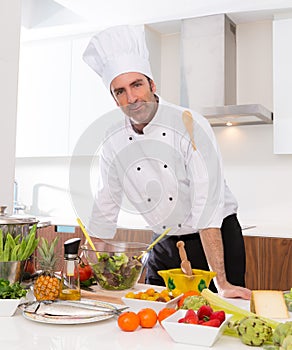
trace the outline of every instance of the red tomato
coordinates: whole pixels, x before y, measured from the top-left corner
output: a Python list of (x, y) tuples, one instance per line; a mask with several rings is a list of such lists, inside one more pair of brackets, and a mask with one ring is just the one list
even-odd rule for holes
[(92, 269), (90, 265), (85, 265), (87, 264), (80, 263), (78, 266), (80, 281), (85, 281), (92, 277)]

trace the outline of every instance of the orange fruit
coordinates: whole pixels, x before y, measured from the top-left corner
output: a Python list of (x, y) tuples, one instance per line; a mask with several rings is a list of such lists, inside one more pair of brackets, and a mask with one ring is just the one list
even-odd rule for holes
[(142, 328), (151, 328), (155, 326), (157, 322), (157, 315), (155, 311), (153, 309), (149, 308), (143, 308), (145, 309), (141, 309), (138, 313), (138, 317), (140, 318), (140, 324)]
[(146, 290), (146, 294), (150, 296), (150, 297), (154, 296), (155, 292), (156, 291), (152, 288), (150, 288)]
[(130, 332), (136, 330), (140, 324), (140, 319), (138, 315), (135, 312), (127, 311), (119, 315), (118, 320), (118, 326), (119, 326), (121, 330)]
[(176, 309), (172, 308), (165, 308), (161, 309), (158, 313), (158, 320), (161, 325), (161, 323), (162, 319), (163, 320), (175, 312), (176, 312)]
[(182, 307), (183, 304), (185, 299), (189, 296), (194, 296), (192, 295), (199, 296), (200, 294), (200, 293), (196, 291), (195, 291), (192, 290), (188, 291), (184, 293), (183, 294), (179, 301), (178, 302), (178, 306), (179, 308)]

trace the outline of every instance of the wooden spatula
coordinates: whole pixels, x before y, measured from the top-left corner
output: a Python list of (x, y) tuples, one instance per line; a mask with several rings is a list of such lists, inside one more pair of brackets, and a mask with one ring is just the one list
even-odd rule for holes
[(178, 248), (181, 261), (181, 269), (183, 273), (189, 276), (192, 276), (192, 268), (190, 262), (187, 258), (186, 252), (184, 246), (184, 242), (182, 241), (178, 241), (177, 244), (177, 248)]

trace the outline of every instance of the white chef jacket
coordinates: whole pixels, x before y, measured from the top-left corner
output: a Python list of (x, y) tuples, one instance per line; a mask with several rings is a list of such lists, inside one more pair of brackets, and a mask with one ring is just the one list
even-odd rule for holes
[[(144, 127), (143, 134), (137, 134), (133, 129), (127, 116), (119, 123), (110, 128), (101, 148), (99, 163), (99, 172), (97, 182), (97, 190), (91, 217), (89, 221), (88, 229), (91, 235), (103, 238), (114, 238), (118, 216), (124, 195), (127, 200), (143, 217), (148, 224), (150, 229), (159, 234), (169, 227), (172, 228), (169, 234), (181, 235), (196, 232), (204, 228), (220, 228), (223, 220), (227, 216), (237, 212), (237, 202), (224, 181), (221, 158), (213, 131), (206, 119), (196, 112), (191, 111), (193, 119), (193, 138), (197, 149), (192, 146), (190, 137), (182, 118), (182, 114), (185, 109), (168, 103), (159, 98), (159, 103), (157, 112), (149, 124)], [(123, 207), (126, 211), (132, 209)]]

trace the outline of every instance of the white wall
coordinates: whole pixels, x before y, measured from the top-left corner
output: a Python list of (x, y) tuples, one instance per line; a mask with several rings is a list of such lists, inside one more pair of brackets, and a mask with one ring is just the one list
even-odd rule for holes
[(273, 46), (272, 37), (272, 21), (261, 21), (263, 22), (258, 22), (242, 24), (237, 26), (237, 104), (247, 104), (252, 103), (261, 104), (273, 112), (273, 79), (272, 50)]
[(62, 217), (67, 220), (67, 219), (74, 218), (74, 212), (71, 206), (70, 197), (68, 193), (69, 181), (69, 177), (70, 157), (33, 157), (31, 158), (16, 158), (16, 172), (15, 176), (18, 183), (19, 191), (19, 195), (18, 199), (21, 204), (25, 204), (27, 206), (26, 213), (41, 216), (53, 216)]
[(290, 227), (292, 232), (292, 218), (291, 214), (292, 202), (292, 155), (277, 155), (273, 154), (273, 125), (259, 125), (257, 126), (223, 127), (215, 128), (214, 129), (222, 154), (226, 180), (237, 199), (239, 203), (239, 216), (243, 224), (254, 224), (262, 226), (275, 225)]

